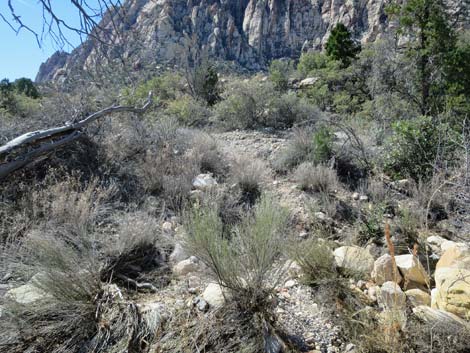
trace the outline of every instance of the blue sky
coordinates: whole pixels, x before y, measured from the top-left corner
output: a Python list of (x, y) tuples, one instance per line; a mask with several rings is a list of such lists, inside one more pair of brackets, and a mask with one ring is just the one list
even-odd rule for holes
[[(38, 45), (34, 36), (30, 33), (23, 29), (18, 35), (0, 18), (0, 79), (7, 78), (12, 81), (21, 77), (27, 77), (34, 80), (40, 65), (44, 61), (57, 50), (61, 49), (70, 52), (72, 48), (69, 44), (62, 47), (52, 41), (52, 38), (46, 37), (42, 40), (41, 49)], [(40, 33), (42, 28), (42, 11), (36, 0), (11, 0), (16, 11), (21, 17), (22, 21), (35, 30)], [(57, 14), (68, 23), (78, 26), (79, 20), (77, 11), (71, 4), (69, 0), (51, 0), (52, 5)], [(0, 13), (10, 20), (11, 16), (7, 4), (7, 0), (0, 0)], [(75, 46), (81, 43), (78, 34), (68, 32), (67, 35), (68, 40)], [(90, 4), (95, 1), (89, 1)]]

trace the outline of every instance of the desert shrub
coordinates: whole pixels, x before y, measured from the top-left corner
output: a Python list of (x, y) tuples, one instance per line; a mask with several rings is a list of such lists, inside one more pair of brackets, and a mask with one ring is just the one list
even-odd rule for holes
[(260, 83), (236, 82), (231, 84), (223, 94), (222, 99), (214, 108), (215, 120), (228, 129), (250, 129), (259, 126), (261, 120), (264, 113), (264, 107), (268, 95), (267, 93), (268, 89), (266, 84)]
[[(127, 289), (134, 283), (134, 290), (143, 288), (133, 279), (138, 279), (138, 272), (159, 266), (160, 252), (157, 248), (159, 233), (156, 227), (152, 227), (147, 218), (141, 218), (133, 213), (128, 219), (140, 219), (144, 226), (134, 223), (128, 227), (120, 227), (119, 237), (108, 236), (85, 232), (79, 236), (69, 233), (66, 229), (42, 226), (29, 233), (27, 237), (8, 247), (5, 251), (8, 261), (8, 266), (16, 275), (26, 279), (35, 274), (31, 280), (32, 284), (44, 293), (44, 296), (32, 302), (20, 305), (12, 299), (6, 301), (0, 326), (3, 333), (0, 339), (0, 348), (4, 348), (11, 352), (22, 352), (26, 350), (57, 352), (80, 352), (85, 349), (97, 352), (144, 351), (155, 337), (155, 331), (159, 324), (157, 312), (142, 312), (135, 303), (125, 298), (125, 291), (114, 284), (124, 280)], [(127, 233), (130, 229), (134, 229), (133, 233)]]
[(234, 183), (240, 188), (242, 195), (242, 199), (247, 201), (249, 204), (253, 204), (261, 194), (262, 188), (262, 184), (266, 178), (266, 166), (259, 160), (251, 160), (245, 157), (237, 158), (232, 165), (231, 171), (233, 183)]
[(175, 100), (184, 90), (184, 80), (182, 76), (176, 72), (172, 71), (169, 71), (140, 83), (137, 87), (133, 88), (128, 87), (122, 90), (122, 95), (124, 103), (131, 105), (136, 105), (147, 98), (149, 91), (153, 92), (156, 101), (165, 104), (165, 102)]
[(207, 107), (197, 100), (196, 100), (189, 96), (181, 96), (177, 100), (169, 101), (167, 107), (164, 112), (168, 115), (177, 119), (179, 123), (185, 126), (200, 126), (206, 124), (210, 115), (210, 112)]
[(287, 93), (283, 94), (277, 94), (273, 95), (266, 105), (266, 114), (262, 122), (263, 126), (273, 127), (277, 129), (282, 129), (291, 127), (298, 123), (310, 120), (317, 120), (321, 113), (315, 106), (313, 106), (304, 99), (300, 98), (294, 93)]
[(291, 258), (299, 264), (303, 273), (303, 279), (308, 285), (315, 286), (325, 285), (334, 281), (338, 275), (336, 271), (336, 267), (334, 255), (326, 240), (311, 238), (293, 245), (290, 250)]
[(303, 53), (300, 57), (299, 62), (297, 66), (297, 69), (302, 76), (303, 77), (314, 74), (316, 70), (322, 69), (326, 67), (330, 62), (329, 58), (326, 55), (319, 52), (309, 52)]
[(235, 301), (240, 308), (252, 314), (270, 309), (269, 296), (279, 279), (279, 273), (272, 267), (278, 259), (283, 247), (283, 238), (287, 223), (287, 213), (269, 196), (263, 195), (250, 213), (245, 215), (244, 219), (233, 229), (230, 239), (223, 236), (223, 225), (217, 209), (211, 205), (204, 205), (193, 208), (187, 218), (186, 227), (188, 234), (185, 242), (189, 252), (196, 255), (203, 263), (207, 265), (215, 279), (231, 293), (231, 299)]
[(269, 79), (273, 84), (276, 90), (283, 92), (288, 89), (289, 78), (289, 74), (292, 70), (291, 62), (284, 60), (273, 60), (269, 67)]
[(394, 133), (389, 142), (389, 152), (386, 158), (384, 167), (386, 172), (397, 178), (412, 177), (415, 181), (424, 180), (429, 180), (432, 176), (434, 172), (440, 168), (452, 163), (452, 158), (455, 148), (451, 138), (452, 132), (446, 124), (437, 122), (430, 117), (422, 117), (407, 121), (402, 121), (396, 122), (393, 126)]
[(290, 170), (294, 168), (303, 162), (307, 160), (312, 153), (311, 134), (308, 129), (303, 129), (295, 128), (289, 140), (287, 145), (276, 158), (273, 163), (274, 168), (279, 171), (286, 171)]
[(298, 166), (294, 173), (294, 178), (299, 185), (302, 190), (326, 193), (333, 191), (338, 187), (339, 183), (337, 176), (335, 171), (329, 168), (322, 165), (315, 165), (310, 162), (304, 162)]
[(224, 179), (228, 171), (229, 167), (224, 155), (221, 151), (218, 144), (214, 138), (208, 134), (198, 130), (187, 130), (182, 134), (189, 143), (189, 155), (193, 158), (199, 169), (203, 173), (210, 173), (220, 179)]
[(383, 206), (379, 205), (375, 205), (373, 209), (368, 210), (364, 210), (360, 217), (358, 228), (356, 236), (356, 241), (359, 245), (363, 245), (367, 244), (371, 242), (378, 244), (383, 244), (384, 234), (383, 218), (384, 210)]
[(251, 129), (263, 127), (285, 128), (293, 126), (294, 123), (312, 118), (318, 116), (318, 110), (310, 105), (304, 100), (291, 93), (284, 94), (276, 91), (271, 83), (253, 79), (249, 81), (241, 82), (235, 81), (229, 85), (222, 96), (223, 100), (216, 104), (214, 110), (214, 116), (215, 122), (227, 129)]

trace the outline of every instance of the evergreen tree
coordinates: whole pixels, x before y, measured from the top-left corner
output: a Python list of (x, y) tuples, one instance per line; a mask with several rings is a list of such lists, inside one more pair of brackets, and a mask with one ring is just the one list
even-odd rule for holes
[(449, 76), (446, 64), (456, 47), (456, 34), (452, 27), (448, 13), (442, 0), (407, 0), (402, 6), (396, 5), (390, 7), (390, 13), (399, 17), (399, 35), (406, 37), (406, 53), (416, 64), (416, 75), (415, 79), (420, 110), (423, 115), (435, 113), (442, 104)]
[(34, 99), (39, 98), (39, 93), (37, 89), (31, 79), (25, 78), (22, 78), (15, 80), (14, 85), (15, 89), (18, 93), (26, 95), (27, 97), (34, 98)]
[(354, 59), (360, 50), (360, 46), (351, 38), (351, 34), (348, 30), (344, 24), (338, 23), (332, 31), (327, 41), (326, 46), (326, 51), (327, 55), (335, 60), (341, 61), (343, 67), (346, 67), (350, 65), (352, 59)]

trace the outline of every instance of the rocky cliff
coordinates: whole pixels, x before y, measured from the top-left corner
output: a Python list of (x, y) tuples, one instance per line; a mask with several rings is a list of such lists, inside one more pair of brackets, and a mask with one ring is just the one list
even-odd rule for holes
[(334, 25), (341, 21), (347, 26), (358, 40), (365, 42), (373, 40), (382, 33), (388, 25), (384, 10), (389, 0), (127, 0), (117, 15), (104, 17), (100, 26), (107, 29), (108, 37), (113, 39), (113, 46), (106, 46), (94, 39), (90, 39), (76, 49), (68, 56), (60, 55), (60, 61), (52, 58), (42, 65), (36, 80), (42, 82), (59, 77), (78, 69), (91, 70), (119, 57), (130, 61), (135, 71), (145, 64), (179, 65), (187, 56), (188, 50), (202, 48), (212, 57), (237, 63), (249, 69), (261, 69), (272, 59), (284, 57), (298, 57), (302, 50), (322, 47)]

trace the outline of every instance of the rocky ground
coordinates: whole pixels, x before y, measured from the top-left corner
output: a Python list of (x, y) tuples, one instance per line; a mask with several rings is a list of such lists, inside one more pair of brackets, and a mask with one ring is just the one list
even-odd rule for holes
[[(334, 253), (338, 267), (356, 270), (360, 268), (372, 275), (359, 281), (351, 281), (350, 286), (369, 305), (385, 313), (393, 308), (405, 311), (406, 307), (411, 307), (426, 320), (437, 320), (436, 317), (460, 325), (470, 325), (465, 319), (470, 319), (470, 250), (467, 239), (451, 241), (437, 234), (429, 234), (426, 241), (430, 252), (438, 259), (434, 278), (429, 276), (426, 266), (412, 253), (391, 257), (386, 250), (371, 246), (362, 248), (348, 245), (337, 241), (337, 247)], [(310, 287), (302, 283), (299, 266), (293, 262), (285, 272), (285, 276), (277, 288), (276, 312), (282, 325), (290, 335), (296, 339), (305, 352), (340, 353), (351, 353), (356, 350), (352, 343), (344, 340), (340, 328), (331, 316), (331, 310), (318, 300)], [(175, 240), (176, 246), (169, 259), (172, 269), (171, 283), (156, 293), (140, 295), (137, 301), (142, 310), (158, 310), (160, 321), (170, 320), (177, 312), (191, 308), (205, 316), (224, 302), (224, 295), (220, 287), (210, 280), (204, 267), (197, 258), (185, 253), (180, 243), (184, 231), (177, 217), (162, 223), (163, 232)], [(243, 158), (252, 162), (257, 161), (265, 166), (264, 188), (272, 192), (292, 214), (293, 235), (305, 238), (311, 236), (308, 206), (309, 199), (290, 176), (276, 174), (272, 168), (272, 162), (277, 152), (287, 145), (287, 136), (259, 132), (233, 132), (213, 134), (222, 149), (232, 160)], [(45, 294), (30, 284), (13, 289), (11, 278), (5, 277), (0, 282), (0, 297), (6, 294), (21, 303), (28, 303)], [(367, 204), (369, 200), (365, 196), (349, 191), (338, 191), (337, 197), (359, 207)], [(328, 216), (318, 211), (315, 215), (321, 221), (328, 220)], [(344, 226), (335, 223), (336, 230), (340, 235)], [(209, 175), (202, 182), (214, 182)]]

